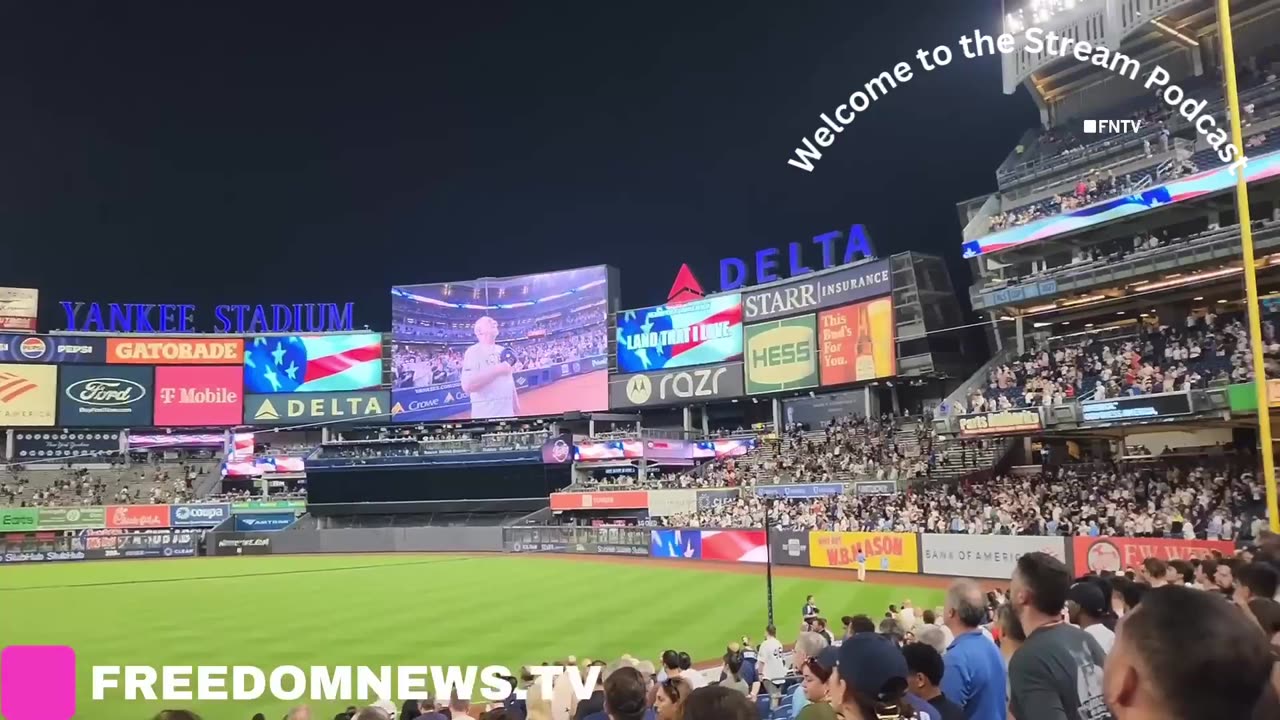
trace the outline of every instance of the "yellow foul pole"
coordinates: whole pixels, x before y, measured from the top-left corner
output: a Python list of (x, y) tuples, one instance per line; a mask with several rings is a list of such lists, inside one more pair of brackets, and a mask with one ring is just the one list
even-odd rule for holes
[[(1245, 278), (1251, 355), (1258, 411), (1259, 435), (1270, 528), (1272, 532), (1280, 533), (1280, 506), (1278, 500), (1270, 416), (1263, 350), (1263, 341), (1261, 325), (1261, 306), (1259, 300), (1245, 167), (1236, 167), (1236, 201), (1242, 241), (1243, 273)], [(1217, 0), (1218, 26), (1222, 49), (1226, 96), (1230, 113), (1232, 142), (1243, 155), (1244, 151), (1241, 122), (1241, 112), (1238, 94), (1230, 13), (1229, 0)]]

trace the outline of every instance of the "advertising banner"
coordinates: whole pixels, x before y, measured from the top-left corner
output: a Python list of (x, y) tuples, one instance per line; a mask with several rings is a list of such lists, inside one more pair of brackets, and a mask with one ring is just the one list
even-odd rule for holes
[(898, 491), (897, 483), (893, 481), (861, 481), (853, 483), (854, 489), (854, 494), (859, 496), (890, 495), (897, 493)]
[(818, 316), (821, 348), (819, 353), (821, 386), (829, 386), (896, 376), (895, 328), (891, 296), (878, 299), (821, 312)]
[(859, 551), (865, 553), (867, 568), (874, 571), (912, 573), (919, 573), (917, 536), (911, 533), (871, 532), (833, 532), (819, 531), (810, 533), (810, 558), (813, 567), (828, 568), (847, 568), (854, 569), (858, 567), (857, 558)]
[(268, 531), (278, 531), (287, 528), (296, 521), (296, 517), (287, 513), (266, 513), (262, 514), (235, 514), (235, 530), (239, 532)]
[(542, 447), (542, 458), (544, 464), (564, 464), (572, 462), (574, 455), (572, 435), (563, 435), (546, 441)]
[(105, 509), (101, 507), (51, 507), (39, 509), (38, 520), (38, 530), (59, 530), (101, 528), (105, 527)]
[(765, 485), (757, 485), (755, 491), (757, 497), (770, 498), (812, 498), (836, 496), (843, 492), (844, 486), (839, 483), (797, 483), (795, 484)]
[(200, 534), (190, 530), (108, 530), (83, 530), (72, 542), (72, 550), (84, 550), (90, 559), (136, 558), (159, 557), (194, 556)]
[(867, 388), (861, 388), (853, 390), (817, 394), (813, 397), (804, 396), (782, 400), (784, 420), (787, 424), (802, 423), (814, 429), (820, 428), (834, 420), (852, 416), (865, 416), (867, 412)]
[(271, 532), (219, 532), (211, 535), (209, 553), (215, 556), (242, 555), (271, 555)]
[(768, 547), (765, 530), (701, 530), (701, 559), (708, 560), (744, 563), (766, 563), (768, 559)]
[(171, 365), (236, 365), (236, 385), (238, 390), (242, 381), (241, 369), (244, 359), (244, 340), (239, 338), (202, 339), (184, 338), (107, 338), (107, 362), (113, 364)]
[(128, 437), (128, 444), (130, 449), (181, 447), (205, 447), (212, 446), (221, 447), (226, 445), (227, 439), (225, 435), (217, 433), (182, 433), (160, 434), (136, 434), (130, 433)]
[(297, 335), (249, 338), (246, 342), (244, 357), (244, 387), (246, 393), (263, 394), (324, 392), (329, 393), (376, 389), (382, 385), (382, 336), (374, 333), (343, 335)]
[(241, 423), (243, 414), (241, 385), (243, 372), (240, 367), (161, 367), (155, 369), (155, 400), (154, 423), (158, 426), (186, 427), (197, 426), (235, 426)]
[(76, 363), (103, 363), (106, 359), (106, 338), (64, 335), (48, 336), (5, 334), (0, 334), (0, 362), (27, 363), (39, 363), (65, 365)]
[(691, 514), (697, 511), (697, 491), (690, 489), (670, 489), (666, 490), (648, 490), (648, 512), (651, 517), (669, 517), (679, 514)]
[(772, 319), (844, 305), (866, 299), (887, 295), (892, 292), (890, 261), (886, 259), (861, 264), (845, 269), (820, 275), (802, 276), (795, 280), (766, 288), (743, 293), (744, 319), (749, 322)]
[(727, 503), (733, 502), (740, 497), (741, 493), (738, 488), (716, 488), (714, 489), (702, 489), (696, 490), (696, 509), (700, 511), (713, 509)]
[(55, 425), (55, 410), (57, 395), (57, 365), (36, 365), (0, 364), (0, 427), (30, 427)]
[(1088, 572), (1112, 571), (1119, 573), (1139, 567), (1145, 558), (1154, 557), (1162, 560), (1202, 558), (1216, 550), (1229, 558), (1235, 552), (1234, 544), (1227, 541), (1150, 538), (1088, 537), (1073, 537), (1074, 574), (1082, 575)]
[(5, 287), (0, 287), (0, 330), (7, 330), (29, 332), (35, 332), (37, 328), (39, 293), (37, 289)]
[(55, 551), (47, 552), (37, 551), (33, 552), (3, 553), (0, 557), (0, 563), (7, 564), (19, 564), (53, 562), (76, 561), (91, 559), (85, 551)]
[(58, 417), (59, 424), (64, 426), (107, 427), (147, 427), (153, 424), (153, 369), (148, 366), (71, 366), (60, 369), (60, 397)]
[(595, 554), (604, 555), (612, 555), (646, 557), (650, 554), (648, 545), (638, 545), (603, 543), (597, 543), (595, 546)]
[(613, 376), (609, 382), (610, 408), (615, 409), (629, 409), (737, 398), (744, 394), (744, 371), (742, 362), (733, 362), (707, 367)]
[(38, 528), (39, 522), (39, 514), (37, 508), (0, 508), (0, 532), (10, 532), (34, 530)]
[(607, 267), (597, 266), (523, 276), (392, 287), (392, 360), (394, 371), (391, 411), (396, 422), (471, 420), (559, 414), (569, 411), (597, 412), (608, 408), (609, 316), (614, 308)]
[(170, 506), (170, 526), (175, 527), (214, 527), (231, 517), (231, 505), (225, 504), (183, 504)]
[(1043, 429), (1043, 423), (1040, 408), (1009, 410), (969, 415), (960, 418), (960, 437), (967, 437), (1034, 432)]
[(170, 525), (171, 514), (169, 505), (112, 505), (105, 508), (106, 529), (133, 529), (166, 528)]
[(746, 373), (746, 390), (749, 395), (814, 387), (819, 386), (818, 351), (814, 314), (747, 326), (745, 359)]
[(372, 420), (387, 421), (390, 417), (390, 393), (386, 391), (326, 392), (311, 391), (301, 394), (248, 395), (245, 399), (243, 420), (246, 425), (278, 425), (315, 423), (338, 424), (342, 421)]
[(651, 531), (650, 546), (650, 557), (662, 558), (700, 559), (702, 551), (701, 536), (700, 531), (696, 530), (668, 529), (656, 529)]
[(1022, 555), (1033, 552), (1045, 552), (1066, 563), (1067, 559), (1067, 539), (1061, 536), (1051, 537), (954, 534), (920, 534), (922, 570), (925, 574), (1008, 580)]
[(510, 551), (517, 553), (567, 553), (572, 552), (571, 546), (567, 543), (561, 542), (530, 542), (518, 541), (510, 544)]
[(1080, 402), (1081, 418), (1083, 422), (1109, 422), (1139, 420), (1149, 420), (1192, 414), (1192, 408), (1189, 392), (1174, 393), (1135, 396), (1101, 400)]
[(275, 512), (300, 513), (306, 511), (306, 500), (252, 500), (232, 503), (232, 514)]
[(810, 532), (772, 530), (770, 534), (770, 551), (773, 564), (803, 567), (810, 567)]
[(622, 374), (689, 367), (737, 360), (742, 356), (743, 338), (741, 295), (733, 293), (709, 297), (676, 305), (664, 305), (622, 312), (617, 316), (617, 370)]
[(84, 459), (118, 453), (120, 449), (119, 431), (87, 432), (61, 431), (47, 431), (35, 432), (19, 431), (14, 433), (14, 459), (20, 462), (55, 462), (73, 458)]
[(550, 497), (552, 511), (583, 510), (648, 509), (648, 493), (644, 491), (618, 491), (616, 492), (565, 492), (553, 493)]

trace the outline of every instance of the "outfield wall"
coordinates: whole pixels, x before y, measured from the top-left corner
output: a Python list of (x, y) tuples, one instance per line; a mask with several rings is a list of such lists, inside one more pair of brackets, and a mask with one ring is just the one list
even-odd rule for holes
[(349, 553), (418, 552), (503, 552), (503, 529), (499, 527), (406, 527), (402, 528), (354, 528), (334, 529), (294, 528), (277, 532), (210, 532), (205, 545), (209, 555)]

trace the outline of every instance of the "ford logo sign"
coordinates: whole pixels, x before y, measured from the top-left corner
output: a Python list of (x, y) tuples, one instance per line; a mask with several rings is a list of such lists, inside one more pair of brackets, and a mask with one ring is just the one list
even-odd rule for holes
[(133, 404), (146, 396), (146, 389), (140, 384), (134, 381), (116, 378), (95, 378), (76, 382), (67, 387), (66, 394), (68, 398), (81, 404), (95, 406), (121, 406)]

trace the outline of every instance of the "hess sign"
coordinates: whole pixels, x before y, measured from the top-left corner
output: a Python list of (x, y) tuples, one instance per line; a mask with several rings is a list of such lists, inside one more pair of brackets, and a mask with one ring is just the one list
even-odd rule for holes
[[(720, 287), (723, 292), (735, 290), (754, 280), (754, 284), (763, 284), (812, 272), (814, 268), (805, 265), (805, 248), (802, 243), (792, 242), (788, 246), (785, 259), (781, 248), (768, 248), (757, 251), (754, 256), (754, 273), (749, 259), (730, 257), (720, 260)], [(874, 247), (863, 225), (855, 223), (846, 234), (840, 231), (831, 231), (813, 237), (812, 244), (820, 246), (822, 261), (821, 270), (855, 262), (860, 259), (875, 257)], [(840, 243), (844, 239), (843, 248)]]
[[(342, 303), (316, 303), (256, 305), (218, 305), (213, 308), (213, 332), (221, 334), (309, 333), (353, 331), (354, 302)], [(133, 333), (196, 333), (208, 325), (197, 322), (197, 306), (188, 304), (105, 303), (61, 301), (60, 305), (66, 316), (66, 331), (73, 332)]]

